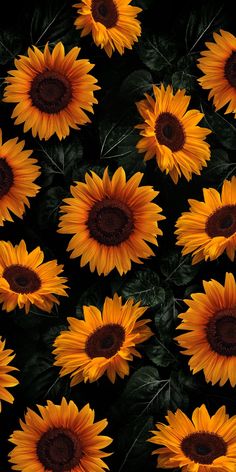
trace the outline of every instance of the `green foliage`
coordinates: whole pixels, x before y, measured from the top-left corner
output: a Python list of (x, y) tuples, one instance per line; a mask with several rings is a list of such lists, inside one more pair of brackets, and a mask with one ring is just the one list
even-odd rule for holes
[(127, 278), (121, 289), (121, 293), (126, 299), (133, 298), (136, 302), (141, 301), (143, 306), (145, 305), (153, 308), (161, 304), (165, 297), (165, 293), (163, 288), (159, 286), (160, 282), (159, 276), (155, 272), (148, 269), (143, 270), (135, 272), (131, 276)]
[(169, 35), (160, 35), (158, 36), (154, 34), (150, 35), (149, 33), (143, 33), (137, 47), (139, 56), (143, 63), (152, 71), (156, 72), (160, 72), (167, 68), (171, 68), (172, 67), (177, 55), (176, 45), (175, 41), (171, 39)]
[(170, 282), (175, 285), (179, 286), (186, 285), (194, 279), (199, 270), (199, 266), (193, 265), (191, 261), (191, 256), (182, 256), (180, 250), (174, 250), (161, 258), (160, 269), (162, 273), (165, 277), (165, 282)]

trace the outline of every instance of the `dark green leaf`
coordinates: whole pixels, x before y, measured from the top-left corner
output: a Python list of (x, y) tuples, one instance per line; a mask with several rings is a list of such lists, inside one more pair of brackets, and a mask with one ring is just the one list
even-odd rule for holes
[(202, 173), (203, 178), (210, 182), (222, 181), (234, 172), (236, 168), (236, 162), (232, 163), (229, 158), (227, 151), (224, 149), (218, 148), (211, 150), (211, 157), (209, 162), (207, 166)]
[(14, 33), (6, 30), (1, 30), (0, 33), (0, 64), (3, 65), (7, 64), (8, 62), (13, 61), (14, 57), (21, 53), (22, 51), (22, 38), (18, 33)]
[(142, 8), (144, 10), (149, 9), (147, 8), (151, 8), (149, 7), (157, 1), (155, 0), (133, 0), (132, 4), (135, 6)]
[(209, 3), (205, 4), (201, 7), (191, 11), (189, 19), (186, 30), (185, 41), (187, 50), (190, 52), (194, 50), (200, 41), (205, 40), (211, 33), (215, 31), (220, 27), (222, 27), (222, 19), (223, 9), (224, 5), (218, 1), (216, 1)]
[(138, 53), (143, 63), (152, 71), (159, 72), (166, 68), (172, 67), (172, 65), (176, 57), (177, 53), (176, 46), (176, 42), (170, 39), (169, 35), (158, 36), (146, 34), (144, 33), (141, 38), (138, 44)]
[(54, 42), (59, 42), (72, 26), (72, 22), (65, 3), (61, 4), (59, 0), (50, 0), (49, 2), (41, 3), (39, 7), (35, 7), (31, 23), (31, 40), (34, 45), (42, 44), (44, 45), (47, 41)]
[(191, 256), (182, 256), (179, 250), (174, 250), (169, 252), (166, 256), (162, 257), (160, 265), (160, 269), (162, 273), (166, 278), (165, 281), (171, 282), (175, 285), (179, 286), (186, 285), (194, 279), (199, 270), (198, 266), (192, 264)]
[(228, 149), (236, 150), (236, 128), (232, 122), (231, 124), (230, 118), (225, 118), (221, 113), (210, 110), (209, 106), (202, 105), (202, 110), (205, 115), (204, 119), (206, 126), (212, 130), (216, 138), (222, 145)]
[(41, 198), (37, 216), (38, 222), (42, 229), (47, 229), (48, 227), (55, 226), (58, 224), (59, 209), (63, 202), (62, 200), (66, 197), (67, 193), (63, 188), (58, 186), (59, 187), (53, 187), (46, 191)]
[(165, 293), (163, 288), (159, 284), (159, 277), (155, 272), (148, 269), (144, 269), (146, 270), (136, 272), (131, 275), (122, 287), (121, 291), (123, 296), (127, 299), (132, 297), (136, 302), (141, 301), (143, 306), (144, 305), (151, 307), (155, 307), (161, 304), (165, 297)]
[(83, 312), (83, 306), (88, 306), (92, 305), (97, 307), (97, 308), (101, 309), (103, 305), (105, 296), (103, 292), (104, 292), (103, 288), (101, 283), (98, 282), (89, 287), (81, 296), (76, 307), (76, 316), (81, 319), (84, 319)]
[(152, 90), (152, 85), (153, 81), (152, 76), (150, 72), (146, 70), (141, 69), (135, 71), (128, 75), (122, 83), (120, 90), (120, 94), (123, 99), (127, 101), (133, 102), (138, 99), (143, 98), (144, 93), (148, 92), (148, 91)]
[(165, 294), (165, 299), (161, 306), (160, 306), (156, 312), (155, 319), (155, 323), (157, 327), (157, 333), (160, 338), (162, 342), (167, 343), (167, 344), (171, 342), (173, 337), (176, 324), (176, 321), (178, 313), (176, 301), (172, 292), (172, 291), (168, 290)]
[(173, 355), (165, 345), (165, 344), (160, 341), (157, 337), (152, 337), (144, 346), (144, 351), (149, 359), (158, 367), (166, 367), (172, 364), (176, 361), (175, 357)]

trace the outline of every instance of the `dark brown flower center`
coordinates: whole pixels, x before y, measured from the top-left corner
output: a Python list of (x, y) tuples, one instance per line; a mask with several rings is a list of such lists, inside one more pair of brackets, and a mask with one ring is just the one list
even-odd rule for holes
[(37, 447), (37, 455), (44, 468), (53, 472), (66, 472), (79, 465), (82, 454), (82, 449), (77, 435), (71, 430), (64, 428), (55, 428), (44, 433), (38, 442)]
[(109, 358), (113, 356), (118, 352), (122, 345), (125, 339), (125, 330), (121, 325), (117, 324), (108, 324), (99, 328), (93, 333), (89, 337), (86, 343), (85, 350), (87, 354), (90, 358), (101, 357)]
[(176, 152), (182, 149), (184, 145), (185, 141), (185, 135), (183, 127), (180, 121), (172, 114), (168, 112), (165, 112), (160, 114), (156, 121), (155, 129), (156, 137), (160, 145), (164, 145), (171, 149), (171, 151)]
[(69, 80), (65, 76), (58, 72), (48, 70), (38, 74), (33, 80), (31, 86), (30, 94), (32, 101), (33, 105), (37, 107), (40, 111), (51, 114), (57, 113), (62, 110), (67, 106), (71, 99), (72, 95), (72, 91), (71, 86)]
[(14, 176), (11, 168), (8, 164), (4, 158), (0, 158), (0, 198), (7, 194), (10, 189), (12, 185), (14, 180)]
[(208, 341), (212, 349), (219, 354), (225, 356), (236, 356), (236, 308), (230, 308), (219, 311), (215, 314), (211, 318), (206, 327), (206, 332)]
[(236, 51), (233, 51), (231, 55), (226, 62), (224, 72), (225, 72), (225, 76), (228, 81), (232, 87), (236, 88)]
[(91, 8), (92, 10), (92, 14), (94, 21), (102, 23), (108, 29), (113, 27), (117, 24), (118, 18), (118, 13), (116, 4), (114, 0), (92, 0), (92, 4)]
[(212, 215), (210, 215), (206, 223), (206, 227), (205, 229), (207, 234), (212, 237), (222, 236), (228, 238), (236, 232), (236, 205), (226, 205), (221, 208), (217, 209)]
[(196, 463), (205, 464), (211, 464), (217, 458), (226, 454), (227, 450), (227, 445), (223, 439), (219, 436), (217, 434), (204, 432), (197, 432), (199, 433), (194, 433), (184, 438), (181, 444), (181, 448), (185, 455)]
[(105, 200), (95, 203), (90, 212), (87, 224), (91, 235), (95, 239), (100, 243), (109, 246), (114, 246), (119, 244), (128, 239), (134, 228), (133, 217), (132, 213), (128, 206), (124, 203), (114, 199), (105, 199)]
[(9, 284), (12, 291), (19, 293), (32, 293), (38, 290), (41, 286), (41, 281), (37, 274), (32, 270), (24, 266), (16, 264), (14, 264), (5, 268), (2, 277), (6, 279)]

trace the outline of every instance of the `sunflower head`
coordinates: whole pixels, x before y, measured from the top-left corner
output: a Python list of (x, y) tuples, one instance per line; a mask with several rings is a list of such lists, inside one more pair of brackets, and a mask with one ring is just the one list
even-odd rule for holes
[(216, 109), (217, 110), (228, 104), (225, 114), (230, 113), (235, 113), (236, 118), (236, 37), (224, 30), (220, 30), (220, 33), (214, 33), (213, 36), (215, 42), (207, 42), (206, 45), (208, 50), (201, 52), (201, 57), (198, 62), (198, 67), (205, 75), (198, 79), (203, 89), (210, 90), (209, 95), (209, 99), (213, 98), (213, 102)]
[(157, 467), (164, 468), (182, 468), (186, 472), (229, 472), (235, 470), (236, 464), (236, 441), (235, 437), (236, 425), (236, 416), (229, 418), (223, 405), (211, 418), (204, 404), (194, 410), (191, 421), (179, 408), (175, 413), (169, 411), (166, 417), (167, 425), (160, 423), (156, 425), (156, 430), (151, 432), (154, 434), (148, 441), (162, 447), (158, 449), (154, 450), (153, 454), (158, 454), (158, 458)]
[(39, 247), (28, 253), (25, 242), (22, 240), (19, 245), (14, 247), (10, 242), (0, 241), (0, 302), (3, 303), (3, 308), (8, 312), (14, 310), (17, 305), (21, 308), (25, 307), (25, 312), (28, 313), (32, 303), (43, 311), (50, 312), (54, 303), (60, 304), (55, 295), (67, 296), (65, 290), (67, 287), (65, 283), (67, 279), (58, 275), (62, 272), (63, 266), (58, 264), (55, 260), (43, 263), (44, 254)]
[(173, 88), (169, 85), (166, 89), (162, 83), (161, 87), (153, 86), (154, 99), (149, 94), (145, 94), (146, 99), (142, 100), (136, 104), (139, 112), (143, 120), (142, 124), (136, 126), (140, 131), (142, 138), (137, 144), (138, 152), (145, 153), (144, 159), (148, 160), (155, 157), (157, 164), (161, 171), (169, 175), (176, 184), (182, 173), (188, 181), (191, 180), (193, 173), (199, 175), (202, 169), (210, 158), (210, 150), (209, 146), (205, 141), (206, 136), (211, 132), (209, 129), (197, 126), (204, 115), (197, 110), (193, 109), (187, 111), (191, 97), (185, 95), (185, 90), (178, 90), (174, 95)]
[(13, 395), (8, 391), (8, 388), (15, 386), (19, 383), (10, 373), (14, 370), (19, 370), (14, 367), (9, 365), (14, 357), (13, 351), (9, 349), (5, 349), (5, 342), (0, 338), (0, 413), (2, 408), (1, 401), (5, 401), (9, 403), (13, 403), (14, 399)]
[(22, 219), (26, 207), (30, 207), (29, 197), (34, 197), (39, 192), (40, 187), (34, 183), (35, 179), (40, 175), (40, 168), (36, 165), (37, 161), (36, 159), (30, 158), (32, 151), (23, 150), (25, 142), (23, 141), (18, 142), (18, 138), (11, 139), (3, 143), (2, 138), (2, 132), (0, 128), (0, 211), (0, 226), (3, 226), (5, 221), (13, 221), (11, 214), (12, 213)]
[(96, 84), (97, 80), (87, 73), (94, 67), (87, 59), (76, 60), (81, 49), (74, 47), (66, 55), (63, 44), (59, 42), (51, 53), (47, 43), (42, 53), (36, 46), (28, 49), (28, 56), (22, 56), (15, 60), (16, 69), (9, 71), (9, 75), (6, 79), (7, 84), (3, 101), (17, 104), (14, 109), (12, 116), (15, 120), (15, 124), (24, 123), (24, 133), (30, 129), (35, 138), (37, 134), (40, 139), (48, 140), (55, 132), (60, 140), (69, 135), (70, 128), (78, 129), (78, 125), (87, 124), (90, 120), (84, 111), (93, 112), (93, 104), (98, 103), (94, 96), (94, 91), (100, 88)]
[(177, 230), (174, 232), (177, 236), (178, 240), (176, 244), (184, 247), (182, 251), (184, 255), (189, 253), (193, 253), (193, 264), (205, 259), (215, 260), (225, 251), (232, 262), (234, 260), (236, 247), (236, 177), (234, 176), (231, 181), (225, 180), (222, 189), (221, 194), (213, 188), (203, 189), (204, 198), (204, 202), (200, 202), (192, 199), (188, 200), (190, 204), (190, 211), (183, 213), (176, 223)]
[(58, 232), (66, 234), (74, 234), (66, 250), (72, 251), (71, 258), (82, 256), (80, 264), (82, 267), (89, 262), (91, 271), (97, 270), (99, 274), (107, 275), (115, 267), (121, 275), (131, 269), (131, 261), (142, 263), (141, 258), (146, 258), (155, 254), (145, 241), (157, 245), (156, 236), (163, 234), (156, 223), (165, 218), (160, 214), (161, 208), (151, 201), (159, 194), (149, 186), (139, 187), (143, 174), (135, 173), (127, 182), (124, 168), (118, 168), (111, 179), (106, 168), (102, 179), (92, 171), (92, 176), (86, 173), (85, 178), (86, 183), (78, 182), (71, 190), (72, 197), (63, 201), (67, 204), (61, 207), (62, 214)]
[(186, 312), (179, 315), (182, 321), (178, 328), (176, 328), (187, 332), (176, 337), (179, 344), (184, 349), (183, 354), (190, 356), (189, 365), (194, 375), (202, 369), (207, 382), (211, 382), (213, 385), (220, 381), (220, 387), (229, 380), (232, 387), (236, 386), (236, 372), (235, 368), (236, 358), (236, 284), (233, 274), (227, 273), (225, 279), (225, 283), (223, 286), (218, 282), (212, 279), (210, 282), (203, 282), (205, 293), (193, 293), (190, 300), (184, 300), (189, 307)]
[(135, 304), (131, 298), (122, 306), (122, 300), (116, 293), (113, 299), (106, 298), (102, 312), (93, 306), (84, 306), (84, 320), (80, 320), (73, 318), (68, 318), (69, 326), (69, 330), (61, 333), (56, 339), (54, 345), (56, 348), (53, 352), (56, 357), (55, 365), (60, 366), (61, 370), (60, 375), (71, 374), (71, 385), (75, 385), (82, 381), (94, 382), (106, 373), (110, 381), (114, 383), (117, 375), (122, 378), (129, 373), (129, 366), (128, 361), (132, 361), (134, 356), (141, 357), (135, 346), (150, 338), (152, 335), (150, 328), (145, 324), (151, 320), (146, 319), (138, 320), (148, 308), (140, 306), (140, 303)]
[(124, 52), (125, 48), (132, 49), (133, 44), (138, 41), (138, 38), (141, 34), (141, 26), (136, 17), (143, 9), (130, 5), (131, 0), (83, 0), (73, 6), (78, 9), (77, 10), (78, 15), (75, 21), (75, 25), (77, 29), (82, 29), (81, 37), (91, 33), (94, 41), (96, 45), (104, 49), (108, 56), (111, 57), (112, 53), (116, 50), (122, 55)]
[(15, 445), (14, 449), (10, 452), (10, 462), (13, 464), (12, 469), (22, 472), (32, 471), (75, 472), (90, 472), (93, 470), (97, 472), (102, 472), (108, 468), (102, 458), (111, 455), (101, 450), (113, 441), (110, 437), (99, 435), (107, 425), (107, 419), (94, 423), (94, 412), (88, 404), (79, 411), (76, 405), (73, 401), (67, 402), (64, 397), (60, 405), (56, 405), (48, 400), (46, 407), (38, 406), (40, 415), (28, 408), (25, 418), (25, 422), (21, 421), (21, 430), (14, 431), (9, 440)]

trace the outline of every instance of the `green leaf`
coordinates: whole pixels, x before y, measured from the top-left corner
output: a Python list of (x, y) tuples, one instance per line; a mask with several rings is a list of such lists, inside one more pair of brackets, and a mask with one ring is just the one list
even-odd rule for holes
[(0, 65), (4, 65), (13, 60), (16, 56), (22, 52), (22, 37), (17, 33), (10, 31), (5, 30), (7, 29), (2, 29), (0, 32)]
[(101, 283), (100, 282), (96, 282), (96, 283), (89, 287), (80, 297), (78, 303), (76, 307), (76, 316), (80, 319), (84, 319), (83, 312), (83, 306), (88, 306), (92, 305), (98, 307), (96, 308), (102, 309), (102, 308), (104, 301), (105, 296), (104, 293), (104, 289)]
[(163, 71), (164, 69), (172, 67), (177, 55), (176, 42), (171, 39), (169, 35), (163, 35), (157, 36), (143, 33), (137, 47), (139, 56), (143, 63), (151, 70), (157, 72)]
[(236, 150), (236, 128), (233, 123), (230, 122), (230, 118), (226, 119), (224, 116), (217, 112), (212, 111), (209, 106), (202, 104), (202, 110), (205, 115), (204, 119), (206, 126), (212, 130), (214, 134), (216, 139), (226, 148), (232, 150)]
[(145, 344), (143, 349), (148, 358), (152, 361), (152, 363), (158, 367), (166, 367), (176, 362), (176, 359), (166, 346), (157, 337), (153, 337)]
[(199, 270), (199, 266), (193, 266), (192, 264), (191, 255), (185, 256), (181, 255), (180, 251), (176, 250), (172, 250), (165, 256), (161, 258), (160, 269), (162, 273), (166, 278), (165, 281), (168, 281), (178, 286), (186, 285), (194, 279)]
[(165, 292), (163, 288), (159, 284), (159, 276), (153, 271), (149, 269), (144, 269), (146, 270), (136, 272), (132, 274), (124, 284), (121, 289), (122, 294), (126, 299), (133, 298), (136, 302), (141, 301), (143, 305), (151, 307), (156, 307), (162, 303), (165, 297)]
[(228, 154), (226, 150), (221, 148), (211, 149), (211, 157), (206, 168), (202, 171), (202, 178), (207, 180), (209, 183), (211, 182), (215, 183), (217, 181), (222, 181), (230, 175), (235, 172), (236, 166), (236, 162), (232, 163), (229, 158)]
[(149, 71), (142, 69), (134, 71), (126, 77), (124, 81), (122, 82), (120, 90), (120, 94), (123, 99), (127, 101), (133, 102), (138, 99), (143, 98), (144, 93), (148, 92), (148, 91), (152, 90), (152, 85), (153, 81), (151, 73)]
[(178, 60), (176, 68), (177, 70), (173, 73), (172, 78), (172, 84), (175, 90), (182, 89), (186, 89), (190, 93), (197, 90), (198, 86), (197, 81), (195, 74), (195, 70), (196, 66), (195, 58), (191, 56), (183, 56)]
[(165, 294), (165, 299), (161, 306), (160, 306), (156, 312), (155, 318), (155, 322), (157, 329), (158, 336), (162, 342), (168, 344), (172, 341), (176, 324), (178, 314), (176, 301), (172, 291), (168, 289)]
[(101, 149), (101, 159), (125, 158), (131, 155), (136, 154), (136, 146), (138, 139), (138, 134), (136, 130), (132, 124), (123, 124), (107, 122), (106, 121), (101, 123), (102, 132), (104, 137), (101, 136), (101, 140), (102, 144)]
[(45, 45), (47, 41), (53, 42), (57, 42), (61, 40), (66, 33), (73, 27), (71, 15), (70, 16), (65, 2), (61, 3), (57, 0), (51, 0), (45, 3), (41, 2), (39, 7), (35, 6), (33, 16), (31, 22), (31, 32), (30, 30), (32, 44), (36, 45), (41, 44)]
[(186, 28), (185, 41), (188, 52), (191, 52), (195, 49), (199, 42), (204, 40), (207, 35), (208, 38), (210, 34), (215, 31), (220, 27), (222, 27), (222, 16), (224, 5), (218, 1), (215, 1), (210, 3), (205, 3), (201, 7), (191, 11), (188, 23)]
[(57, 187), (53, 187), (46, 191), (41, 197), (37, 215), (37, 219), (39, 224), (42, 229), (46, 229), (49, 227), (55, 227), (58, 223), (59, 211), (65, 197), (66, 197), (67, 193), (62, 187), (58, 186)]

